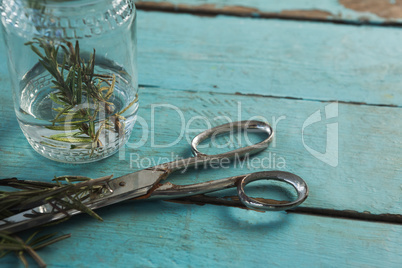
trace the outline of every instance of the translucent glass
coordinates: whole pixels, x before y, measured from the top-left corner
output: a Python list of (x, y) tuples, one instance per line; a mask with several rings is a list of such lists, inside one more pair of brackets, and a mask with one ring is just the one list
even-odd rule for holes
[(138, 107), (138, 88), (136, 58), (136, 15), (134, 3), (130, 0), (49, 0), (45, 1), (27, 0), (2, 0), (2, 28), (8, 55), (8, 63), (13, 89), (14, 106), (19, 124), (28, 141), (37, 152), (46, 157), (60, 162), (77, 163), (91, 162), (110, 156), (128, 140), (134, 124)]

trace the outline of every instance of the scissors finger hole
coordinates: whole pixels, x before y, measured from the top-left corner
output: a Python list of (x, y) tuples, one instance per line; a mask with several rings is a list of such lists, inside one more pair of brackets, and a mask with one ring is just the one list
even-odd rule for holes
[(250, 182), (244, 187), (245, 193), (246, 191), (247, 196), (252, 197), (263, 202), (286, 203), (291, 202), (297, 199), (297, 193), (296, 189), (289, 184), (285, 183), (285, 182), (263, 178)]
[(239, 130), (234, 129), (233, 131), (222, 133), (217, 134), (205, 139), (199, 143), (196, 147), (198, 154), (215, 155), (224, 153), (228, 152), (245, 147), (253, 145), (265, 140), (269, 137), (268, 133), (253, 129)]
[(194, 155), (198, 156), (207, 155), (223, 157), (223, 156), (232, 157), (237, 153), (239, 157), (245, 155), (245, 153), (260, 151), (267, 147), (273, 136), (273, 131), (270, 125), (264, 122), (251, 120), (249, 121), (245, 121), (233, 122), (209, 129), (197, 135), (192, 141), (191, 145)]
[[(272, 211), (279, 211), (294, 208), (304, 202), (308, 195), (308, 187), (304, 180), (294, 174), (281, 171), (267, 171), (265, 172), (259, 172), (250, 174), (241, 179), (241, 180), (238, 184), (238, 192), (239, 198), (244, 205), (252, 209)], [(276, 197), (284, 194), (290, 197), (291, 201), (280, 201), (262, 198), (251, 198), (245, 191), (246, 185), (258, 180), (266, 180), (278, 182), (274, 184), (274, 187), (271, 187), (270, 192), (277, 191), (275, 198)], [(292, 194), (291, 188), (295, 189), (296, 195)], [(249, 191), (249, 186), (246, 187)], [(286, 186), (283, 185), (285, 182)]]

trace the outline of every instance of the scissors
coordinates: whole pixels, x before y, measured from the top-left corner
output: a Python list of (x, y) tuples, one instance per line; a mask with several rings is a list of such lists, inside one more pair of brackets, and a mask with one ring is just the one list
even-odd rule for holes
[[(305, 181), (297, 175), (282, 171), (266, 171), (237, 176), (190, 185), (174, 185), (169, 182), (162, 184), (161, 182), (174, 172), (192, 167), (206, 166), (211, 163), (225, 158), (230, 159), (239, 158), (254, 154), (266, 149), (275, 134), (272, 128), (268, 123), (250, 120), (225, 124), (209, 129), (197, 135), (191, 142), (191, 148), (194, 156), (186, 159), (182, 159), (162, 164), (113, 179), (104, 180), (104, 191), (89, 197), (83, 203), (92, 210), (128, 200), (135, 199), (173, 199), (212, 192), (233, 187), (237, 187), (238, 196), (241, 202), (249, 208), (258, 210), (271, 211), (287, 210), (296, 207), (306, 200), (308, 193), (308, 187)], [(48, 204), (38, 206), (11, 216), (0, 221), (0, 231), (13, 233), (82, 213), (78, 210), (72, 209), (61, 211)], [(261, 142), (216, 155), (208, 155), (200, 152), (197, 147), (201, 142), (207, 139), (212, 139), (219, 135), (238, 132), (251, 131), (266, 134), (267, 138)], [(248, 196), (245, 192), (245, 186), (251, 182), (263, 179), (280, 181), (291, 185), (297, 192), (296, 200), (283, 203), (270, 203), (262, 202)]]

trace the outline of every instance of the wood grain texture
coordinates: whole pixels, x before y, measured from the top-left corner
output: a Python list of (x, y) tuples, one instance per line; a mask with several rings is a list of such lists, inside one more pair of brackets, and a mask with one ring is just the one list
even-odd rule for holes
[(389, 19), (398, 19), (402, 18), (402, 1), (400, 0), (389, 1), (385, 0), (358, 0), (360, 1), (352, 0), (339, 0), (340, 4), (347, 8), (354, 10), (358, 12), (366, 12), (377, 15), (382, 18)]
[[(335, 266), (372, 267), (399, 267), (402, 257), (399, 250), (402, 234), (402, 226), (320, 217), (281, 213), (264, 213), (234, 208), (215, 206), (180, 205), (166, 202), (142, 202), (123, 204), (100, 211), (100, 215), (104, 218), (104, 222), (99, 222), (85, 215), (75, 217), (59, 226), (50, 228), (46, 231), (60, 231), (64, 233), (72, 233), (72, 237), (40, 251), (41, 255), (50, 267), (213, 267), (331, 267)], [(19, 267), (17, 258), (9, 256), (1, 261), (1, 267)]]
[(138, 9), (190, 13), (202, 15), (217, 15), (222, 14), (226, 15), (255, 17), (264, 18), (276, 18), (300, 20), (312, 20), (358, 24), (392, 24), (399, 25), (402, 21), (402, 9), (400, 0), (393, 1), (385, 0), (323, 0), (319, 1), (305, 0), (276, 1), (272, 0), (250, 0), (246, 1), (238, 0), (177, 0), (137, 0), (136, 5)]
[[(163, 88), (142, 88), (140, 92), (141, 107), (137, 127), (126, 148), (119, 154), (97, 163), (82, 165), (67, 165), (53, 162), (37, 155), (30, 147), (15, 122), (10, 100), (3, 103), (2, 118), (7, 118), (2, 129), (0, 143), (1, 168), (3, 177), (16, 177), (25, 179), (50, 180), (53, 176), (70, 175), (85, 175), (91, 177), (98, 177), (112, 174), (118, 176), (144, 168), (172, 160), (177, 156), (186, 157), (191, 155), (189, 143), (195, 134), (212, 126), (233, 121), (252, 119), (260, 119), (278, 123), (275, 128), (276, 138), (269, 149), (258, 155), (254, 161), (249, 161), (243, 166), (238, 162), (233, 166), (223, 169), (196, 170), (186, 174), (177, 174), (177, 178), (171, 182), (184, 183), (192, 183), (264, 170), (280, 169), (296, 173), (307, 181), (311, 194), (304, 206), (382, 214), (386, 213), (401, 214), (402, 172), (400, 168), (402, 136), (400, 122), (402, 109), (396, 108), (339, 104), (337, 117), (326, 120), (324, 110), (328, 103), (210, 93), (177, 91)], [(339, 128), (338, 165), (333, 167), (312, 155), (306, 148), (310, 147), (314, 150), (324, 153), (326, 149), (328, 123), (337, 123)], [(323, 120), (307, 127), (302, 135), (303, 124), (315, 111), (321, 111)], [(210, 153), (219, 151), (208, 148), (203, 152)], [(236, 145), (237, 139), (230, 143)]]
[(402, 31), (395, 28), (363, 27), (275, 20), (257, 20), (246, 18), (220, 17), (208, 18), (189, 15), (152, 12), (139, 12), (138, 20), (139, 36), (139, 79), (141, 84), (158, 86), (170, 89), (232, 93), (252, 94), (320, 100), (333, 100), (362, 103), (399, 106), (402, 102), (402, 66), (401, 62), (402, 48), (399, 40), (402, 40)]
[[(139, 121), (129, 143), (118, 154), (96, 163), (80, 165), (61, 164), (45, 159), (33, 151), (18, 127), (14, 114), (9, 80), (5, 65), (5, 53), (0, 53), (0, 118), (0, 178), (11, 177), (49, 181), (56, 175), (78, 174), (96, 177), (112, 174), (119, 176), (146, 166), (168, 161), (177, 156), (191, 156), (187, 137), (192, 137), (201, 130), (230, 120), (249, 119), (254, 116), (273, 122), (277, 121), (275, 141), (268, 150), (257, 156), (257, 160), (266, 160), (264, 167), (260, 162), (218, 170), (197, 170), (175, 175), (171, 181), (179, 184), (192, 183), (268, 169), (280, 169), (294, 172), (306, 180), (312, 193), (303, 206), (379, 214), (388, 213), (401, 214), (401, 145), (401, 83), (399, 77), (401, 48), (398, 41), (402, 36), (397, 29), (374, 27), (361, 27), (289, 21), (243, 19), (230, 17), (209, 18), (186, 15), (138, 12), (140, 84), (154, 85), (140, 88), (140, 104)], [(39, 252), (51, 267), (185, 267), (263, 267), (267, 266), (294, 267), (324, 266), (399, 267), (402, 260), (400, 249), (402, 234), (401, 225), (282, 213), (263, 213), (237, 208), (207, 205), (202, 206), (177, 204), (165, 202), (139, 202), (122, 204), (99, 210), (105, 222), (98, 222), (85, 215), (75, 217), (68, 222), (46, 230), (72, 233), (72, 237)], [(327, 140), (327, 125), (336, 123), (339, 127), (338, 166), (333, 168), (309, 153), (303, 144), (324, 154)], [(325, 109), (331, 100), (365, 103), (370, 105), (338, 104), (338, 116), (325, 120)], [(303, 123), (318, 110), (324, 120), (307, 126), (302, 136)], [(9, 256), (0, 262), (1, 267), (16, 267), (20, 264), (15, 256)], [(190, 127), (179, 140), (182, 122)], [(285, 159), (285, 166), (272, 164), (272, 159)], [(174, 147), (160, 147), (178, 140)], [(234, 195), (229, 190), (222, 195)], [(182, 110), (182, 117), (174, 107)], [(1, 41), (0, 52), (5, 50)], [(155, 119), (151, 125), (152, 111)]]

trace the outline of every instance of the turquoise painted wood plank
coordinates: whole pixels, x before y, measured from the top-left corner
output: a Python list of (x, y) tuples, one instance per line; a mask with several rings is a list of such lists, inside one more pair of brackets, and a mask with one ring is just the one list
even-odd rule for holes
[(139, 58), (139, 79), (142, 84), (159, 86), (164, 88), (231, 93), (255, 94), (291, 97), (318, 100), (336, 100), (340, 101), (399, 106), (402, 102), (402, 80), (401, 75), (402, 65), (400, 60), (402, 33), (398, 28), (360, 27), (319, 23), (273, 20), (258, 20), (246, 18), (224, 17), (201, 17), (183, 14), (173, 14), (153, 12), (139, 12), (138, 20)]
[[(402, 38), (402, 32), (395, 28), (361, 27), (315, 23), (273, 20), (258, 20), (226, 17), (208, 18), (194, 16), (140, 11), (138, 19), (139, 80), (141, 84), (155, 85), (166, 88), (233, 93), (255, 94), (323, 100), (334, 100), (398, 106), (402, 103), (402, 80), (400, 75), (402, 66), (399, 56), (402, 52), (399, 42)], [(3, 42), (0, 42), (1, 75), (6, 76), (6, 56)]]
[[(58, 231), (64, 234), (71, 233), (72, 237), (39, 252), (50, 267), (268, 267), (398, 267), (402, 261), (400, 250), (402, 234), (402, 226), (322, 217), (281, 213), (263, 213), (235, 208), (212, 206), (181, 205), (165, 202), (142, 202), (140, 203), (127, 203), (100, 211), (100, 215), (104, 218), (104, 222), (99, 222), (84, 215), (76, 217), (58, 226), (47, 228), (49, 232)], [(22, 267), (15, 256), (9, 256), (0, 261), (2, 267)]]
[[(400, 108), (339, 104), (337, 116), (309, 125), (302, 136), (303, 123), (319, 109), (325, 119), (324, 109), (329, 103), (310, 100), (293, 100), (229, 94), (238, 90), (228, 89), (232, 79), (232, 86), (238, 83), (239, 73), (227, 78), (225, 83), (208, 85), (198, 82), (192, 87), (195, 80), (211, 75), (198, 76), (202, 66), (188, 63), (187, 70), (176, 63), (174, 54), (165, 53), (166, 59), (162, 63), (180, 67), (164, 77), (171, 84), (162, 88), (164, 81), (156, 71), (164, 71), (158, 65), (151, 67), (156, 61), (147, 61), (140, 55), (140, 63), (150, 64), (141, 75), (149, 78), (141, 83), (162, 86), (155, 88), (142, 88), (140, 116), (149, 123), (145, 137), (139, 124), (130, 144), (118, 155), (97, 163), (77, 166), (56, 163), (42, 158), (32, 151), (17, 126), (11, 105), (8, 76), (4, 66), (0, 66), (0, 82), (1, 88), (0, 115), (3, 119), (0, 124), (0, 168), (2, 177), (14, 176), (49, 181), (54, 175), (73, 174), (84, 174), (95, 177), (113, 173), (118, 176), (137, 169), (136, 163), (149, 156), (149, 161), (163, 161), (176, 155), (189, 156), (189, 145), (185, 139), (180, 139), (176, 147), (156, 148), (152, 144), (152, 133), (157, 144), (162, 145), (175, 141), (180, 134), (181, 117), (171, 106), (154, 106), (159, 103), (174, 105), (183, 109), (184, 122), (193, 129), (206, 129), (206, 123), (219, 124), (228, 119), (238, 120), (238, 110), (243, 119), (261, 115), (270, 121), (281, 118), (276, 129), (278, 136), (270, 151), (259, 155), (257, 159), (267, 159), (275, 153), (277, 159), (283, 158), (287, 164), (282, 169), (294, 172), (306, 179), (311, 189), (311, 196), (304, 205), (340, 209), (349, 209), (374, 213), (400, 213), (401, 203), (401, 152)], [(96, 222), (83, 214), (62, 225), (62, 233), (72, 233), (74, 237), (41, 252), (50, 266), (75, 267), (145, 266), (154, 267), (162, 266), (179, 267), (187, 265), (202, 266), (260, 266), (268, 264), (279, 266), (347, 266), (400, 267), (401, 226), (281, 213), (263, 213), (226, 207), (183, 205), (160, 202), (127, 203), (100, 211), (106, 222)], [(331, 167), (310, 154), (306, 148), (325, 152), (327, 124), (339, 123), (338, 167)], [(261, 166), (219, 170), (197, 171), (176, 177), (181, 182), (193, 182), (267, 169)], [(265, 79), (244, 87), (252, 94), (261, 94), (254, 86), (263, 87)], [(16, 257), (10, 256), (0, 262), (3, 267), (16, 267)], [(148, 37), (148, 43), (141, 43), (143, 51), (148, 51), (145, 45), (164, 38), (164, 31), (156, 38)], [(193, 77), (180, 87), (177, 73)], [(303, 89), (309, 99), (312, 91), (304, 85)], [(152, 108), (155, 108), (155, 123), (151, 125)], [(384, 100), (375, 95), (368, 97), (377, 102)], [(362, 89), (356, 98), (365, 97)], [(54, 227), (47, 231), (61, 230)], [(142, 141), (144, 146), (135, 146)], [(213, 89), (219, 93), (208, 93)], [(195, 133), (188, 130), (190, 137)], [(200, 116), (189, 123), (194, 116)]]
[[(16, 177), (26, 179), (49, 180), (55, 176), (70, 174), (97, 177), (113, 174), (118, 176), (180, 157), (191, 156), (189, 143), (195, 134), (212, 126), (233, 121), (252, 119), (266, 120), (275, 125), (276, 138), (268, 150), (260, 154), (253, 161), (237, 162), (232, 166), (222, 169), (197, 170), (184, 174), (177, 174), (177, 179), (171, 181), (179, 183), (192, 183), (259, 171), (276, 169), (289, 171), (297, 174), (306, 180), (311, 190), (310, 198), (302, 205), (309, 207), (316, 207), (341, 210), (352, 210), (377, 214), (402, 214), (402, 183), (401, 154), (402, 136), (401, 123), (402, 109), (396, 108), (343, 104), (338, 105), (314, 101), (269, 98), (213, 93), (179, 91), (162, 88), (141, 88), (139, 120), (134, 134), (130, 139), (129, 144), (119, 154), (100, 162), (83, 165), (67, 165), (54, 162), (37, 155), (30, 147), (14, 120), (10, 97), (3, 95), (1, 117), (4, 118), (0, 139), (0, 152), (2, 177)], [(322, 120), (308, 125), (317, 113), (322, 115)], [(239, 143), (236, 137), (227, 144), (235, 145)], [(332, 153), (326, 157), (322, 156), (326, 151)], [(210, 148), (204, 152), (211, 153)]]
[(402, 22), (402, 10), (400, 1), (376, 0), (308, 0), (289, 0), (285, 1), (265, 0), (197, 0), (171, 0), (167, 1), (163, 0), (136, 0), (137, 8), (142, 9), (174, 10), (178, 11), (200, 13), (204, 12), (209, 13), (227, 14), (244, 16), (265, 17), (299, 18), (324, 20), (333, 21), (340, 21), (354, 23), (362, 23), (367, 22), (379, 24), (386, 23), (398, 23)]

